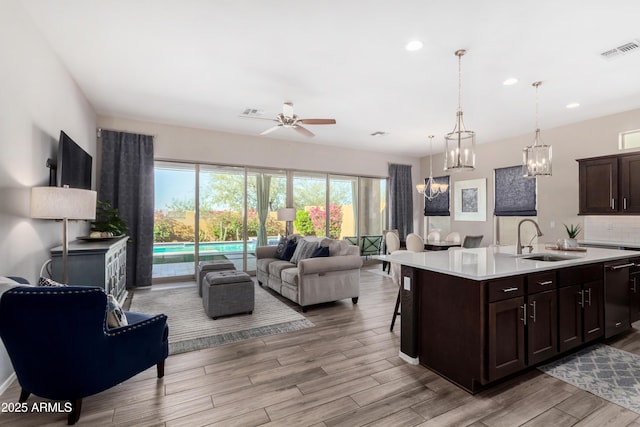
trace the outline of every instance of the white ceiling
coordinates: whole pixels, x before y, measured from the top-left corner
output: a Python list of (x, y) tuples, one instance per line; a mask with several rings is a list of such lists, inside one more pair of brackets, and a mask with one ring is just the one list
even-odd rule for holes
[[(581, 0), (407, 0), (403, 1), (351, 0), (21, 0), (26, 9), (98, 113), (257, 136), (273, 123), (238, 117), (245, 108), (258, 108), (268, 119), (282, 111), (282, 102), (293, 101), (296, 114), (303, 118), (336, 118), (337, 125), (306, 126), (317, 135), (310, 140), (290, 129), (282, 129), (261, 138), (275, 138), (416, 156), (428, 154), (428, 134), (435, 134), (434, 147), (441, 152), (443, 136), (453, 129), (458, 99), (458, 61), (454, 54), (457, 49), (468, 50), (462, 61), (462, 107), (467, 128), (476, 132), (478, 144), (534, 132), (536, 95), (531, 83), (540, 79), (539, 120), (545, 144), (544, 129), (640, 107), (640, 50), (607, 61), (599, 53), (640, 38), (640, 4), (638, 0), (589, 1)], [(420, 51), (408, 52), (403, 46), (414, 38), (425, 43)], [(520, 79), (513, 87), (501, 84), (508, 76)], [(580, 102), (580, 108), (566, 109), (569, 102)], [(369, 136), (378, 130), (389, 134), (382, 137)]]

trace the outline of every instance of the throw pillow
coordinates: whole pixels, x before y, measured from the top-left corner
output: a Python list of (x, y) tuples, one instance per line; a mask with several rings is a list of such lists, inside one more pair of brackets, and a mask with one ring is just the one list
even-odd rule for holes
[(124, 312), (120, 305), (113, 295), (109, 294), (107, 296), (107, 324), (109, 328), (116, 328), (129, 325)]
[(314, 250), (318, 247), (318, 241), (301, 240), (298, 244), (296, 249), (290, 261), (296, 265), (302, 259), (310, 258)]
[(282, 236), (280, 239), (276, 249), (275, 256), (277, 258), (281, 260), (288, 241), (286, 236)]
[(43, 277), (40, 277), (38, 282), (38, 286), (57, 287), (65, 287), (68, 285), (60, 283), (52, 279)]
[(317, 248), (316, 248), (312, 254), (311, 253), (311, 258), (322, 257), (329, 257), (330, 255), (329, 251), (329, 247), (325, 246), (321, 246)]
[(296, 241), (292, 240), (288, 240), (288, 241), (282, 256), (282, 260), (286, 261), (290, 261), (296, 249), (297, 245)]

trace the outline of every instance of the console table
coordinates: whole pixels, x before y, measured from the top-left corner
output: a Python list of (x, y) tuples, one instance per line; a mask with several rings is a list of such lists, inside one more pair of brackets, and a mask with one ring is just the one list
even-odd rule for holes
[[(69, 243), (68, 256), (68, 265), (69, 285), (99, 286), (103, 288), (105, 292), (113, 295), (122, 304), (127, 296), (126, 285), (126, 248), (128, 237), (124, 237), (105, 240), (91, 241), (77, 240)], [(51, 249), (52, 265), (52, 276), (54, 280), (60, 281), (62, 276), (62, 245)]]

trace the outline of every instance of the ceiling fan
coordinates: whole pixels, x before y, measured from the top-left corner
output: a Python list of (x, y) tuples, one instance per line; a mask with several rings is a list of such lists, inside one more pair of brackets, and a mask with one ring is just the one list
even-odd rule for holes
[(272, 120), (278, 124), (262, 132), (260, 135), (266, 135), (280, 128), (291, 128), (307, 137), (314, 137), (313, 133), (300, 124), (313, 125), (332, 124), (336, 124), (336, 119), (302, 119), (293, 113), (293, 102), (285, 102), (283, 105), (283, 112), (277, 115), (275, 119)]

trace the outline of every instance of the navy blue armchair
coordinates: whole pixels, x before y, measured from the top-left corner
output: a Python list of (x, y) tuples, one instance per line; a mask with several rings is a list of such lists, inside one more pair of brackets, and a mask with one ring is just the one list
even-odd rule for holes
[(163, 314), (152, 316), (139, 313), (125, 312), (129, 325), (112, 329), (107, 328), (107, 296), (101, 288), (80, 286), (58, 287), (24, 287), (14, 288), (5, 292), (0, 300), (0, 336), (3, 340), (22, 390), (19, 400), (24, 403), (32, 393), (43, 398), (70, 402), (71, 410), (68, 415), (68, 425), (74, 424), (80, 417), (82, 398), (104, 391), (155, 365), (159, 379), (164, 376), (164, 362), (168, 354), (168, 334), (167, 317)]

